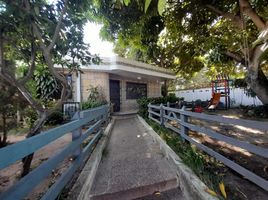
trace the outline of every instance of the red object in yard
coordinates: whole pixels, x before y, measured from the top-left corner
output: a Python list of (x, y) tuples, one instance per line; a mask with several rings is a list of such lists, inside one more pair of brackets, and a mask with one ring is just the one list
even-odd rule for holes
[(204, 112), (203, 111), (202, 107), (195, 107), (194, 110), (194, 112), (200, 113)]

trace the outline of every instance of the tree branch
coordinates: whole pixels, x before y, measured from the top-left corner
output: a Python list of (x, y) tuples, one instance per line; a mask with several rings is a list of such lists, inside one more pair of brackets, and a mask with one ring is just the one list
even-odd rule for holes
[[(60, 16), (57, 24), (51, 41), (49, 45), (47, 47), (45, 44), (43, 40), (42, 34), (36, 23), (33, 20), (32, 22), (33, 30), (37, 37), (40, 42), (41, 47), (44, 51), (45, 49), (48, 50), (50, 52), (54, 46), (59, 36), (59, 31), (60, 33), (63, 18), (65, 13), (67, 9), (67, 6), (68, 0), (64, 0), (64, 6), (60, 14)], [(31, 12), (31, 9), (29, 1), (26, 1), (25, 4), (26, 8), (25, 9), (28, 14), (32, 13)]]
[(243, 64), (241, 65), (245, 65), (245, 60), (239, 55), (233, 52), (229, 51), (228, 51), (224, 53), (226, 54), (225, 55), (229, 56), (231, 58), (237, 62)]
[(260, 32), (260, 33), (257, 40), (253, 42), (252, 47), (253, 51), (257, 50), (255, 49), (262, 45), (262, 49), (265, 49), (265, 51), (267, 50), (265, 44), (267, 44), (268, 36), (268, 26), (266, 26), (266, 28)]
[(252, 7), (249, 2), (248, 0), (239, 0), (240, 8), (241, 12), (245, 14), (250, 17), (253, 22), (259, 30), (263, 30), (265, 27), (265, 23)]
[(60, 17), (55, 30), (54, 34), (52, 38), (52, 40), (48, 47), (48, 50), (51, 51), (51, 50), (54, 46), (59, 35), (60, 30), (61, 28), (63, 17), (66, 11), (67, 7), (68, 0), (65, 0), (64, 3), (64, 7), (62, 11), (61, 12)]
[(11, 76), (6, 73), (1, 72), (0, 74), (0, 78), (1, 78), (6, 81), (11, 85), (12, 85), (17, 88), (20, 92), (25, 98), (27, 100), (31, 107), (35, 109), (39, 112), (44, 112), (44, 111), (43, 107), (36, 102), (33, 98), (29, 92), (25, 87), (25, 86), (21, 84), (15, 79)]
[[(62, 11), (54, 33), (53, 36), (52, 40), (49, 46), (47, 47), (43, 41), (42, 35), (41, 32), (38, 27), (34, 21), (32, 21), (33, 31), (36, 36), (40, 42), (40, 46), (44, 56), (45, 60), (50, 71), (53, 77), (60, 81), (63, 87), (61, 95), (62, 102), (65, 98), (64, 95), (66, 95), (67, 86), (67, 82), (64, 76), (63, 78), (55, 69), (54, 66), (50, 52), (54, 45), (59, 35), (59, 33), (64, 14), (67, 8), (66, 9), (68, 1), (69, 0), (65, 0), (64, 3), (64, 7)], [(28, 13), (30, 12), (30, 5), (28, 1), (27, 2), (26, 8)]]
[[(41, 49), (45, 49), (47, 48), (43, 40), (43, 38), (41, 32), (35, 22), (32, 20), (31, 24), (33, 28), (33, 32), (35, 36), (36, 36), (39, 41)], [(23, 7), (21, 8), (29, 14), (31, 14), (31, 9), (30, 2), (27, 0), (23, 2), (25, 3), (25, 8)]]
[(0, 29), (0, 73), (2, 73), (4, 69), (3, 70), (4, 66), (4, 41), (2, 29)]
[(224, 12), (213, 6), (209, 4), (207, 4), (206, 7), (210, 9), (212, 11), (218, 15), (230, 20), (235, 26), (241, 29), (243, 29), (243, 22), (240, 17), (233, 14), (232, 13)]
[(36, 53), (36, 48), (34, 46), (34, 42), (32, 42), (31, 47), (31, 57), (29, 65), (29, 69), (27, 73), (27, 75), (22, 78), (18, 80), (19, 84), (24, 85), (32, 76), (35, 69), (35, 65)]
[[(31, 107), (35, 109), (39, 114), (45, 112), (45, 109), (37, 102), (33, 98), (27, 89), (25, 88), (24, 84), (22, 84), (14, 78), (8, 74), (4, 72), (4, 61), (3, 50), (4, 52), (3, 45), (3, 39), (1, 29), (0, 31), (0, 78), (1, 78), (6, 81), (10, 84), (17, 88), (24, 97), (29, 103)], [(40, 44), (41, 50), (42, 50), (47, 64), (50, 71), (54, 77), (61, 81), (63, 88), (61, 96), (61, 99), (58, 104), (60, 105), (65, 98), (66, 94), (67, 83), (66, 79), (59, 74), (58, 74), (54, 68), (52, 60), (50, 53), (50, 51), (43, 41), (43, 40), (41, 32), (36, 24), (32, 20), (33, 31), (34, 35), (38, 38)], [(31, 66), (27, 76), (30, 76), (34, 69), (34, 62), (36, 54), (35, 49), (33, 53), (32, 51), (31, 60)], [(25, 10), (29, 15), (30, 13), (30, 6), (29, 1), (25, 0), (25, 6), (26, 6)], [(59, 28), (60, 30), (60, 25)]]
[(261, 31), (258, 37), (258, 40), (261, 40), (265, 42), (268, 40), (268, 25), (267, 25), (264, 30)]
[(259, 61), (261, 57), (268, 49), (268, 42), (266, 42), (262, 44), (257, 47), (256, 48), (254, 52), (254, 58), (253, 63), (255, 59), (256, 62), (258, 58)]

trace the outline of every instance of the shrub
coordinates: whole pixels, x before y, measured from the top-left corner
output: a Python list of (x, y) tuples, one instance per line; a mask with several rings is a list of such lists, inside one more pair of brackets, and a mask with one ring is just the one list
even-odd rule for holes
[(57, 110), (53, 112), (48, 118), (45, 124), (48, 125), (53, 125), (62, 124), (64, 120), (63, 117), (63, 113), (59, 110)]
[(149, 117), (148, 116), (148, 105), (149, 103), (153, 104), (157, 104), (158, 105), (162, 103), (165, 104), (168, 102), (170, 103), (174, 103), (183, 99), (176, 97), (174, 93), (173, 93), (166, 96), (164, 97), (148, 98), (143, 97), (143, 98), (137, 100), (137, 102), (139, 106), (139, 115), (140, 115), (145, 118)]
[[(26, 127), (31, 128), (34, 124), (38, 117), (37, 113), (33, 108), (29, 107), (25, 109), (24, 109), (23, 113), (24, 117), (24, 122), (26, 126)], [(45, 125), (55, 125), (63, 123), (64, 119), (63, 118), (63, 114), (60, 110), (56, 110), (48, 117), (45, 123)]]
[(81, 106), (82, 108), (82, 110), (84, 110), (92, 108), (99, 107), (99, 106), (107, 104), (107, 102), (98, 102), (93, 100), (89, 100), (85, 102), (82, 102)]
[(248, 117), (253, 117), (264, 118), (268, 118), (268, 105), (254, 106), (241, 106), (243, 105), (240, 106), (243, 111), (244, 115)]
[(104, 95), (103, 90), (100, 86), (94, 87), (91, 86), (88, 90), (89, 92), (88, 100), (84, 102), (82, 102), (81, 106), (83, 111), (84, 110), (97, 107), (103, 105), (107, 104), (107, 102)]
[(226, 171), (225, 167), (207, 154), (203, 152), (198, 150), (195, 146), (183, 141), (181, 137), (174, 132), (164, 127), (163, 127), (151, 120), (147, 119), (146, 121), (161, 138), (165, 140), (165, 141), (182, 160), (186, 165), (190, 167), (197, 176), (210, 188), (215, 191), (220, 192), (218, 188), (219, 183), (223, 180), (224, 175), (224, 171)]
[(33, 123), (37, 120), (38, 116), (37, 112), (32, 108), (30, 107), (26, 107), (28, 108), (24, 109), (23, 113), (24, 119), (24, 124), (27, 125), (25, 126), (30, 128), (35, 124)]

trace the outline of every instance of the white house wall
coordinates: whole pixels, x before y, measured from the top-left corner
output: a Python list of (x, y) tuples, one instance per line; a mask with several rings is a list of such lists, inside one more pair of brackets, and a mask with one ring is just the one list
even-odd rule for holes
[(88, 99), (89, 93), (89, 89), (92, 87), (98, 87), (104, 95), (105, 99), (108, 101), (110, 100), (109, 87), (109, 74), (104, 72), (88, 72), (88, 71), (81, 74), (81, 89), (82, 101), (86, 101)]
[[(108, 102), (110, 101), (109, 80), (111, 79), (118, 80), (120, 81), (120, 96), (121, 96), (120, 100), (121, 104), (120, 103), (121, 110), (122, 112), (129, 111), (137, 110), (138, 109), (138, 105), (136, 99), (132, 100), (133, 99), (126, 99), (126, 82), (130, 82), (143, 83), (147, 84), (147, 97), (160, 97), (161, 95), (161, 82), (156, 80), (150, 80), (146, 79), (140, 80), (134, 79), (132, 78), (119, 76), (105, 72), (84, 71), (84, 73), (81, 73), (81, 81), (80, 85), (81, 89), (81, 99), (82, 101), (86, 101), (88, 99), (90, 86), (91, 87), (100, 87), (105, 97)], [(77, 98), (77, 85), (78, 81), (76, 76), (75, 73), (72, 77), (73, 89), (73, 100), (75, 101), (79, 100)]]
[[(261, 101), (256, 97), (257, 98), (253, 98), (246, 95), (243, 89), (239, 88), (231, 88), (230, 91), (231, 108), (232, 107), (237, 107), (241, 105), (262, 105)], [(175, 93), (177, 97), (183, 97), (185, 101), (194, 101), (198, 99), (205, 101), (210, 100), (212, 96), (211, 88), (201, 88), (203, 89), (190, 90), (186, 90), (176, 91)], [(223, 97), (220, 101), (224, 103), (224, 98)]]

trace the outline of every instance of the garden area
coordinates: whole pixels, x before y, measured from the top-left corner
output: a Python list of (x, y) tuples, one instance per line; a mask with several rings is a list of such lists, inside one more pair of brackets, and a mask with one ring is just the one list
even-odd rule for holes
[[(6, 131), (2, 133), (6, 139), (2, 141), (1, 145), (4, 147), (24, 140), (27, 138), (27, 134), (29, 130), (37, 119), (37, 113), (32, 109), (24, 105), (25, 107), (21, 109), (18, 117), (18, 107), (13, 107), (12, 104), (8, 105), (4, 104), (2, 107), (1, 114), (4, 115), (6, 123), (2, 125), (1, 129)], [(52, 157), (68, 146), (72, 141), (72, 134), (70, 133), (63, 136), (35, 152), (32, 160), (31, 165), (30, 171), (31, 171), (38, 167), (45, 161)], [(34, 200), (35, 199), (37, 200), (41, 198), (43, 194), (47, 191), (50, 186), (55, 183), (58, 178), (69, 167), (72, 162), (71, 158), (69, 159), (65, 159), (51, 174), (48, 178), (47, 178), (40, 184), (28, 195), (26, 199)], [(0, 193), (5, 191), (16, 183), (21, 178), (23, 167), (23, 162), (17, 162), (4, 169), (0, 170)], [(41, 130), (43, 132), (62, 125), (66, 123), (70, 122), (72, 116), (68, 116), (64, 114), (63, 110), (58, 109), (49, 116)], [(103, 95), (98, 88), (94, 88), (90, 87), (88, 91), (89, 91), (88, 100), (83, 102), (81, 105), (81, 111), (98, 107), (107, 104), (103, 97)], [(92, 139), (94, 135), (93, 135), (88, 138), (88, 140)], [(53, 101), (48, 101), (48, 103), (53, 103)], [(65, 193), (60, 196), (66, 195)], [(85, 131), (86, 129), (82, 130)]]
[[(267, 199), (268, 193), (218, 161), (184, 140), (170, 130), (148, 119), (148, 104), (158, 105), (163, 104), (180, 110), (184, 105), (188, 111), (236, 119), (243, 119), (268, 122), (268, 0), (241, 0), (237, 1), (191, 0), (174, 1), (160, 0), (116, 0), (76, 1), (60, 0), (56, 1), (2, 0), (0, 6), (0, 150), (11, 145), (70, 122), (72, 116), (65, 116), (64, 104), (69, 102), (74, 103), (79, 98), (78, 110), (85, 110), (98, 107), (109, 103), (98, 87), (86, 86), (88, 98), (80, 104), (81, 96), (77, 99), (74, 84), (79, 74), (83, 74), (83, 67), (100, 64), (102, 60), (99, 55), (91, 53), (90, 44), (85, 42), (85, 27), (88, 22), (101, 24), (100, 38), (113, 43), (113, 50), (116, 55), (171, 70), (177, 75), (175, 80), (162, 83), (162, 97), (142, 98), (138, 100), (139, 113), (195, 173), (209, 188), (209, 193), (221, 199), (236, 199), (240, 200), (253, 199), (262, 200)], [(0, 193), (5, 191), (58, 152), (70, 144), (72, 140), (71, 132), (34, 153), (30, 154), (8, 167), (0, 170)], [(188, 135), (198, 142), (207, 146), (253, 172), (268, 181), (268, 160), (255, 154), (214, 139), (198, 132), (189, 130)], [(226, 89), (229, 79), (234, 80), (235, 84), (243, 88), (244, 92), (258, 100), (258, 105), (240, 105), (229, 108), (227, 102), (221, 104), (219, 99), (211, 110), (207, 109), (212, 101), (202, 101), (194, 98), (187, 102), (182, 96), (171, 94), (178, 89), (194, 89), (206, 87), (212, 82), (212, 96), (225, 97), (230, 94), (230, 88)], [(209, 122), (190, 117), (188, 122), (259, 147), (268, 148), (268, 132), (248, 128), (238, 125), (231, 125), (218, 122)], [(66, 159), (27, 199), (40, 199), (40, 195), (52, 185), (60, 174), (72, 164), (72, 160)], [(229, 78), (218, 91), (215, 80), (220, 76)], [(142, 78), (134, 76), (137, 82), (142, 83)], [(218, 105), (224, 105), (226, 109), (219, 109)]]
[[(179, 98), (172, 94), (162, 98), (146, 98), (138, 100), (139, 106), (139, 113), (152, 127), (171, 148), (178, 154), (185, 164), (189, 166), (193, 171), (215, 194), (219, 199), (224, 198), (219, 185), (222, 183), (225, 185), (225, 191), (227, 194), (227, 199), (265, 199), (268, 194), (267, 192), (252, 183), (245, 178), (204, 152), (200, 150), (194, 145), (186, 141), (175, 132), (163, 126), (148, 118), (148, 104), (157, 105), (163, 104), (165, 106), (169, 105), (178, 109), (181, 109), (183, 105), (189, 105), (189, 102), (184, 102), (182, 98)], [(215, 139), (207, 135), (200, 132), (189, 130), (187, 135), (189, 136), (199, 143), (205, 145), (235, 162), (265, 179), (268, 179), (267, 174), (268, 160), (243, 149)], [(267, 148), (268, 146), (268, 139), (267, 132), (236, 125), (235, 126), (217, 122), (201, 120), (190, 117), (188, 120), (189, 123), (213, 130), (221, 134), (262, 147)], [(216, 110), (212, 112), (205, 107), (203, 107), (203, 113), (215, 116), (221, 116), (234, 119), (247, 119), (268, 122), (267, 112), (264, 106), (256, 107), (242, 107), (228, 110)], [(248, 115), (248, 111), (259, 113), (265, 113), (262, 115)], [(180, 129), (179, 123), (175, 121), (169, 121), (176, 127)], [(194, 112), (191, 106), (187, 109)]]

